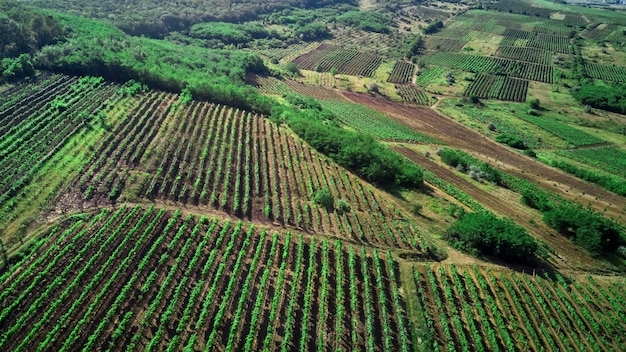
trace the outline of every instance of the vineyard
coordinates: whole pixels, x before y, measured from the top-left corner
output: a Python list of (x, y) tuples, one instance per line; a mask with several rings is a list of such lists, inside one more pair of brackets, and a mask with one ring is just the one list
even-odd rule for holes
[[(207, 0), (180, 1), (181, 17), (165, 9), (156, 24), (134, 23), (153, 12), (155, 0), (144, 0), (136, 14), (102, 1), (103, 12), (89, 2), (80, 11), (73, 2), (35, 0), (28, 8), (13, 0), (0, 7), (0, 27), (16, 31), (0, 34), (0, 351), (96, 351), (252, 351), (423, 352), (432, 351), (609, 352), (626, 350), (626, 138), (626, 117), (617, 110), (626, 76), (626, 20), (621, 11), (548, 0), (505, 0), (481, 2), (347, 1), (341, 0), (270, 2), (260, 7), (247, 0), (220, 7)], [(54, 39), (40, 18), (60, 27)], [(108, 22), (82, 17), (90, 14), (108, 13)]]
[(271, 233), (241, 222), (183, 214), (150, 207), (134, 206), (102, 211), (96, 214), (75, 216), (57, 224), (36, 243), (36, 254), (26, 258), (2, 275), (0, 309), (0, 345), (3, 350), (20, 351), (50, 350), (65, 351), (124, 350), (128, 351), (231, 350), (249, 351), (268, 350), (411, 350), (411, 330), (398, 293), (396, 265), (390, 255), (339, 242), (300, 235)]
[(426, 88), (432, 83), (441, 77), (444, 73), (444, 69), (440, 67), (433, 67), (425, 70), (420, 70), (417, 80), (417, 85), (423, 88)]
[(605, 141), (593, 135), (591, 135), (564, 123), (551, 119), (528, 115), (521, 115), (519, 117), (526, 121), (536, 125), (540, 127), (562, 139), (575, 146), (583, 146), (604, 143)]
[(328, 72), (333, 68), (337, 69), (338, 73), (349, 75), (370, 77), (382, 62), (382, 58), (374, 54), (363, 53), (353, 49), (346, 49), (326, 44), (322, 44), (316, 49), (295, 59), (294, 62), (300, 69), (322, 72)]
[(427, 94), (422, 90), (412, 85), (397, 85), (397, 93), (405, 102), (420, 105), (424, 105), (428, 106), (432, 104), (430, 104), (430, 100)]
[(622, 177), (626, 177), (626, 152), (620, 149), (609, 147), (605, 147), (601, 148), (579, 149), (576, 150), (559, 152), (559, 154), (580, 162), (593, 166)]
[(474, 96), (485, 99), (492, 98), (511, 101), (525, 102), (528, 89), (528, 81), (509, 77), (507, 76), (496, 76), (481, 73), (476, 75), (476, 78), (470, 83), (463, 96)]
[(434, 142), (432, 138), (426, 136), (404, 125), (398, 123), (384, 114), (360, 105), (346, 102), (323, 102), (323, 106), (333, 112), (341, 122), (358, 130), (380, 139), (399, 141), (409, 141), (413, 142), (424, 141)]
[(424, 47), (429, 51), (436, 51), (457, 52), (461, 50), (467, 43), (467, 41), (463, 40), (449, 38), (438, 36), (428, 36), (424, 38)]
[(495, 74), (507, 74), (517, 78), (548, 83), (553, 83), (554, 70), (551, 66), (492, 57), (486, 57), (473, 55), (450, 53), (436, 53), (430, 55), (425, 58), (427, 64), (444, 66), (472, 72), (481, 72)]
[(251, 75), (247, 77), (247, 83), (254, 86), (258, 88), (261, 93), (269, 95), (275, 95), (284, 96), (282, 95), (293, 93), (293, 91), (283, 82), (275, 78), (271, 77), (267, 77), (256, 75)]
[[(197, 102), (187, 105), (180, 105), (175, 95), (154, 92), (139, 98), (124, 124), (120, 125), (97, 149), (67, 192), (76, 203), (97, 204), (115, 202), (120, 196), (187, 203), (219, 210), (238, 217), (301, 229), (311, 233), (332, 233), (360, 243), (367, 243), (423, 251), (428, 247), (419, 231), (405, 219), (395, 207), (391, 207), (377, 191), (319, 155), (267, 119), (248, 112), (223, 106)], [(337, 201), (342, 200), (350, 209), (326, 209), (311, 201), (317, 191), (328, 188)], [(414, 140), (427, 138), (399, 124)]]
[(501, 46), (496, 50), (495, 56), (516, 60), (523, 61), (531, 62), (544, 65), (552, 65), (552, 53), (551, 51), (533, 48), (522, 47), (508, 46)]
[(625, 342), (623, 332), (626, 327), (626, 299), (623, 280), (616, 280), (609, 284), (597, 282), (590, 276), (584, 279), (575, 280), (561, 276), (557, 273), (553, 276), (516, 273), (508, 271), (491, 270), (477, 267), (432, 265), (425, 264), (414, 267), (414, 278), (418, 289), (417, 296), (423, 307), (427, 309), (426, 323), (432, 335), (436, 337), (436, 350), (459, 351), (603, 351), (620, 350)]
[(106, 100), (114, 95), (114, 87), (106, 84), (100, 79), (85, 78), (79, 79), (67, 76), (55, 76), (40, 79), (38, 84), (19, 86), (13, 91), (6, 92), (0, 106), (0, 203), (4, 204), (24, 187), (42, 167), (71, 137), (88, 128), (89, 124), (96, 123), (95, 115), (110, 101)]
[(397, 61), (393, 68), (392, 72), (386, 82), (401, 84), (409, 83), (412, 81), (413, 75), (415, 71), (415, 66), (409, 62), (403, 61)]
[(614, 81), (619, 82), (626, 83), (626, 68), (624, 67), (602, 65), (588, 62), (589, 63), (585, 63), (585, 70), (588, 76), (594, 78), (609, 81)]

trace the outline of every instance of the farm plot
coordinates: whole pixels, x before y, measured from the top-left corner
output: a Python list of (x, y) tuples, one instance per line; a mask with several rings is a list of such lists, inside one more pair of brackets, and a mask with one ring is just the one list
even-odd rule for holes
[(626, 27), (621, 26), (623, 27), (619, 27), (616, 29), (605, 38), (605, 40), (618, 43), (626, 42)]
[(334, 101), (341, 100), (345, 100), (340, 94), (333, 90), (328, 88), (321, 87), (316, 85), (306, 84), (291, 80), (287, 80), (285, 83), (293, 92), (310, 97), (321, 100), (329, 100)]
[(486, 74), (478, 74), (473, 82), (469, 85), (464, 94), (464, 96), (476, 96), (480, 98), (492, 98), (511, 101), (525, 102), (528, 89), (528, 81), (509, 77), (507, 76), (497, 76)]
[(543, 34), (553, 35), (561, 37), (572, 37), (575, 32), (574, 30), (568, 29), (553, 28), (534, 25), (530, 30), (533, 32)]
[(531, 62), (544, 65), (552, 65), (552, 52), (550, 51), (534, 48), (521, 47), (511, 46), (500, 46), (495, 53), (495, 56), (516, 60), (520, 61), (524, 61)]
[(607, 81), (626, 82), (626, 68), (624, 67), (602, 65), (588, 62), (584, 64), (585, 70), (590, 77)]
[(617, 25), (613, 24), (608, 24), (597, 24), (592, 28), (588, 28), (581, 33), (585, 38), (597, 40), (603, 40), (609, 36), (616, 28), (617, 30)]
[(400, 141), (410, 141), (414, 142), (425, 141), (433, 141), (432, 139), (404, 125), (400, 124), (383, 114), (358, 104), (346, 102), (322, 102), (323, 106), (333, 112), (342, 123), (375, 137), (375, 138)]
[(444, 69), (440, 67), (432, 67), (422, 71), (419, 71), (417, 81), (417, 85), (423, 88), (427, 88), (431, 84), (442, 76), (444, 72)]
[(595, 145), (594, 144), (604, 143), (605, 141), (566, 124), (552, 119), (528, 115), (520, 115), (519, 117), (524, 120), (540, 127), (575, 146)]
[(528, 46), (551, 51), (567, 54), (571, 52), (571, 47), (569, 43), (569, 37), (564, 37), (544, 34), (538, 33), (536, 37), (529, 41)]
[[(98, 147), (68, 191), (67, 196), (86, 206), (117, 201), (120, 196), (190, 204), (220, 210), (232, 215), (261, 222), (272, 222), (276, 225), (295, 227), (310, 233), (335, 234), (359, 243), (375, 244), (424, 251), (426, 245), (422, 234), (372, 188), (319, 155), (303, 143), (267, 119), (248, 112), (224, 106), (198, 102), (183, 106), (177, 103), (176, 95), (154, 92), (139, 100), (123, 123)], [(348, 207), (341, 209), (325, 209), (312, 201), (314, 194), (327, 187), (337, 201), (342, 200)]]
[(620, 149), (609, 147), (599, 148), (579, 149), (571, 151), (562, 151), (557, 153), (559, 154), (586, 164), (593, 166), (622, 177), (626, 177), (626, 152)]
[(428, 36), (424, 38), (424, 47), (429, 51), (435, 51), (458, 52), (467, 44), (467, 40), (462, 40), (449, 38), (438, 36)]
[(602, 284), (591, 278), (575, 280), (563, 277), (557, 273), (554, 277), (493, 270), (475, 267), (431, 265), (426, 264), (414, 267), (414, 276), (418, 289), (417, 296), (426, 310), (426, 323), (440, 349), (488, 351), (500, 350), (515, 351), (608, 351), (618, 349), (626, 343), (624, 338), (626, 311), (623, 282)]
[(321, 72), (329, 72), (332, 68), (336, 68), (340, 74), (370, 77), (379, 66), (382, 61), (381, 57), (375, 54), (363, 53), (353, 49), (346, 49), (326, 44), (322, 44), (315, 50), (309, 53), (303, 55), (295, 59), (294, 62), (300, 69), (311, 70)]
[(403, 61), (397, 61), (387, 81), (387, 82), (401, 84), (409, 83), (412, 81), (413, 75), (415, 71), (415, 66), (409, 62)]
[(496, 74), (507, 74), (514, 77), (548, 83), (552, 83), (554, 72), (553, 67), (546, 65), (517, 61), (508, 59), (453, 53), (436, 53), (425, 57), (426, 64), (438, 65), (465, 70), (472, 72), (482, 72)]
[(256, 75), (251, 75), (246, 79), (247, 83), (254, 86), (258, 88), (260, 93), (270, 95), (275, 95), (284, 96), (282, 95), (293, 93), (293, 91), (283, 82), (273, 77), (268, 77)]
[(514, 43), (519, 43), (523, 40), (524, 46), (547, 50), (553, 52), (566, 53), (570, 53), (571, 49), (568, 36), (563, 36), (541, 33), (508, 28), (503, 34), (505, 37), (502, 42), (503, 45), (514, 45)]
[[(0, 203), (3, 204), (16, 195), (54, 154), (67, 143), (70, 138), (89, 126), (92, 119), (114, 93), (114, 87), (105, 85), (101, 79), (86, 78), (78, 79), (67, 76), (54, 76), (35, 85), (24, 85), (14, 93), (21, 98), (17, 100), (7, 97), (0, 115)], [(26, 89), (27, 93), (21, 94), (20, 89)]]
[(67, 351), (124, 350), (128, 351), (231, 350), (251, 351), (270, 350), (410, 350), (412, 340), (407, 317), (399, 299), (395, 264), (389, 254), (318, 238), (292, 234), (269, 233), (239, 222), (172, 213), (162, 209), (123, 206), (117, 210), (104, 210), (92, 216), (83, 214), (58, 223), (45, 237), (34, 254), (3, 274), (0, 284), (0, 349), (7, 351), (27, 351), (44, 350)]
[(412, 104), (423, 105), (430, 106), (430, 100), (427, 94), (422, 90), (410, 84), (411, 85), (397, 85), (397, 91), (398, 95), (406, 102)]

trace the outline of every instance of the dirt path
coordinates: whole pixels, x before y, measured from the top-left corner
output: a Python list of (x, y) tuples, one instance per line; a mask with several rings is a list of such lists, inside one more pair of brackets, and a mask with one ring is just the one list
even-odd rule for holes
[(439, 165), (414, 150), (399, 146), (393, 146), (392, 148), (416, 163), (424, 167), (439, 178), (444, 180), (467, 194), (490, 210), (502, 216), (506, 216), (527, 229), (531, 235), (546, 242), (549, 246), (558, 251), (560, 257), (553, 257), (550, 264), (560, 269), (575, 269), (590, 270), (594, 268), (602, 267), (602, 264), (591, 258), (587, 253), (571, 242), (564, 239), (547, 226), (534, 214), (523, 207), (517, 202), (501, 198), (477, 187), (470, 182), (457, 176), (453, 170)]
[(398, 121), (414, 129), (441, 141), (453, 148), (462, 149), (504, 171), (509, 172), (562, 196), (567, 199), (574, 200), (586, 206), (590, 205), (596, 210), (623, 223), (626, 221), (623, 217), (626, 211), (626, 198), (618, 196), (590, 183), (581, 180), (512, 150), (483, 136), (477, 132), (441, 115), (433, 110), (394, 103), (384, 99), (356, 93), (342, 92), (345, 97), (356, 103), (364, 105), (384, 113)]

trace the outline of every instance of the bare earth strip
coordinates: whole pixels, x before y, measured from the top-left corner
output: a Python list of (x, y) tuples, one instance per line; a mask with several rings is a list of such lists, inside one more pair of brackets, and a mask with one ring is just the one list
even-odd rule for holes
[(531, 235), (546, 242), (549, 246), (558, 251), (560, 257), (552, 259), (551, 264), (561, 269), (591, 269), (601, 267), (601, 263), (591, 258), (584, 250), (557, 234), (534, 215), (525, 210), (521, 204), (513, 203), (509, 200), (501, 198), (477, 187), (470, 182), (457, 176), (452, 169), (440, 166), (414, 150), (400, 146), (393, 146), (392, 148), (414, 162), (422, 166), (440, 178), (466, 193), (489, 209), (502, 216), (506, 216), (527, 229)]
[(391, 102), (384, 99), (350, 92), (341, 92), (345, 97), (352, 101), (369, 107), (384, 113), (398, 121), (425, 134), (442, 141), (454, 148), (462, 149), (502, 170), (523, 178), (546, 189), (556, 193), (567, 199), (574, 200), (586, 206), (590, 205), (596, 210), (623, 223), (626, 210), (626, 198), (618, 196), (590, 183), (581, 180), (513, 151), (450, 119), (430, 109), (408, 106)]

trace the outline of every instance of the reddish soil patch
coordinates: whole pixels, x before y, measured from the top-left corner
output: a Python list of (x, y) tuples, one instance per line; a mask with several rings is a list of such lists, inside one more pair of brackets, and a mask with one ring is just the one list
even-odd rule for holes
[(397, 121), (448, 144), (452, 147), (464, 150), (504, 171), (520, 177), (571, 200), (575, 200), (585, 205), (591, 205), (594, 209), (622, 222), (618, 217), (623, 216), (626, 208), (626, 198), (611, 193), (599, 187), (576, 178), (509, 149), (456, 122), (449, 119), (430, 109), (408, 106), (388, 101), (384, 99), (351, 92), (341, 92), (345, 97), (352, 101), (385, 113)]

